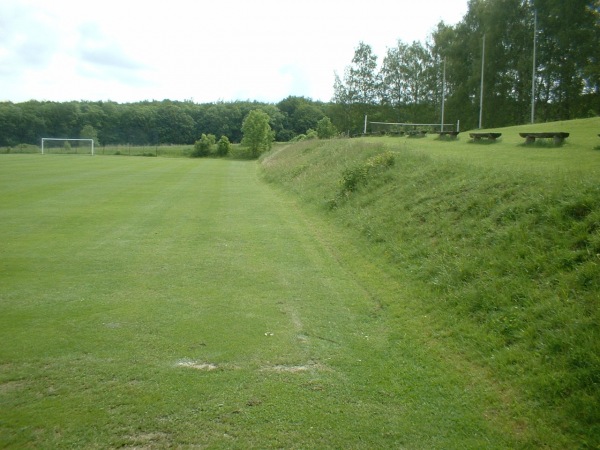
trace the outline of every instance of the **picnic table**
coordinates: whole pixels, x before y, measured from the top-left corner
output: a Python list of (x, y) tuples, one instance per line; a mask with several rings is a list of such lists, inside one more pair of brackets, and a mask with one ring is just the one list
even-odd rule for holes
[(502, 135), (502, 133), (492, 132), (484, 132), (480, 133), (470, 133), (470, 137), (475, 141), (479, 141), (482, 139), (487, 139), (491, 141), (494, 141)]
[(524, 143), (529, 144), (534, 143), (536, 139), (553, 139), (555, 144), (562, 144), (567, 137), (569, 137), (570, 133), (560, 132), (552, 132), (532, 133), (528, 132), (526, 133), (519, 133), (521, 137), (526, 139)]

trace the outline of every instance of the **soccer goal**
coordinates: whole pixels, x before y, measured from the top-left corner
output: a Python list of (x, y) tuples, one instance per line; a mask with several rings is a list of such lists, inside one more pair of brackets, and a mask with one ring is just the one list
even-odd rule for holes
[[(379, 122), (368, 122), (372, 134), (409, 135), (418, 132), (441, 132), (451, 130), (458, 132), (460, 128), (460, 120), (456, 124), (450, 123), (441, 124), (439, 123), (401, 123)], [(367, 134), (367, 128), (365, 125), (365, 134)]]
[(85, 154), (94, 155), (94, 139), (70, 138), (41, 138), (41, 154)]

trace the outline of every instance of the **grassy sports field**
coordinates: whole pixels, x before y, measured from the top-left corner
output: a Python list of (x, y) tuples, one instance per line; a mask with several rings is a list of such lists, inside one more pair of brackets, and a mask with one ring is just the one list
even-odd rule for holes
[[(451, 278), (458, 251), (439, 246), (444, 235), (405, 250), (404, 272), (383, 268), (387, 243), (380, 224), (368, 208), (390, 185), (385, 172), (357, 196), (350, 195), (332, 213), (323, 209), (339, 188), (339, 172), (391, 146), (400, 154), (408, 149), (408, 160), (397, 159), (392, 173), (404, 178), (401, 162), (415, 170), (443, 160), (443, 167), (484, 167), (484, 158), (466, 154), (494, 151), (497, 162), (483, 170), (488, 178), (505, 159), (521, 178), (529, 163), (535, 185), (544, 173), (534, 162), (546, 153), (565, 159), (565, 151), (580, 153), (586, 164), (554, 164), (550, 170), (564, 184), (574, 172), (582, 185), (593, 179), (598, 152), (574, 142), (559, 149), (534, 148), (525, 167), (516, 157), (527, 151), (508, 141), (474, 147), (463, 139), (453, 142), (382, 139), (363, 148), (332, 146), (337, 166), (313, 142), (278, 148), (261, 163), (271, 182), (294, 193), (290, 195), (261, 180), (255, 162), (228, 160), (65, 155), (3, 155), (0, 159), (0, 216), (3, 229), (0, 251), (0, 446), (11, 448), (159, 448), (163, 447), (264, 448), (516, 448), (542, 446), (559, 448), (593, 439), (554, 425), (564, 417), (547, 405), (537, 406), (523, 394), (516, 365), (497, 376), (494, 365), (475, 359), (471, 336), (482, 338), (481, 353), (506, 342), (492, 335), (478, 334), (446, 310), (434, 311), (430, 297), (448, 295), (412, 278), (419, 259), (421, 275), (444, 282)], [(433, 244), (445, 251), (442, 260), (432, 261), (420, 246)], [(421, 230), (432, 234), (425, 211), (414, 211)], [(592, 294), (581, 291), (591, 318), (598, 313)], [(452, 190), (469, 188), (465, 180), (440, 178)], [(496, 353), (497, 357), (520, 361), (526, 353)], [(460, 283), (473, 278), (477, 261), (467, 268)], [(426, 189), (421, 187), (424, 205), (437, 194)], [(446, 263), (437, 273), (427, 264)]]

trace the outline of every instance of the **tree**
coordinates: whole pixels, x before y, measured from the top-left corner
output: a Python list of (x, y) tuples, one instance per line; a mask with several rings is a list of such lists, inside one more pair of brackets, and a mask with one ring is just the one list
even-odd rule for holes
[(325, 114), (323, 108), (323, 104), (304, 97), (289, 96), (275, 105), (280, 110), (284, 117), (284, 129), (277, 132), (277, 141), (287, 141), (298, 135), (306, 133), (308, 129), (316, 127), (319, 120), (323, 118)]
[(227, 156), (230, 150), (231, 146), (230, 142), (227, 136), (223, 135), (220, 139), (217, 144), (217, 155), (223, 157), (223, 156)]
[(380, 79), (377, 70), (377, 57), (370, 46), (361, 41), (356, 49), (351, 65), (345, 68), (343, 80), (335, 73), (334, 92), (334, 101), (342, 111), (342, 116), (341, 126), (351, 133), (359, 133), (362, 129), (364, 114), (370, 115), (376, 113), (379, 96)]
[(329, 139), (337, 135), (338, 133), (337, 129), (332, 123), (329, 117), (323, 117), (317, 124), (316, 132), (319, 139)]
[(352, 65), (347, 68), (346, 82), (351, 101), (354, 103), (369, 104), (376, 104), (378, 95), (377, 94), (380, 81), (376, 72), (377, 66), (377, 57), (373, 52), (370, 46), (361, 41), (355, 51), (355, 54), (352, 60)]
[(270, 118), (268, 114), (261, 110), (256, 109), (249, 112), (243, 122), (242, 127), (243, 138), (242, 139), (242, 145), (249, 148), (253, 157), (256, 157), (262, 153), (270, 149), (274, 138), (269, 122)]
[(598, 97), (600, 77), (595, 69), (600, 59), (600, 52), (598, 44), (600, 37), (600, 2), (596, 0), (571, 0), (567, 2), (563, 0), (537, 0), (534, 5), (538, 14), (538, 61), (542, 87), (542, 100), (546, 105), (545, 119), (570, 119), (588, 112), (582, 110), (580, 104), (584, 93), (595, 93)]
[(187, 144), (193, 142), (195, 124), (191, 116), (179, 105), (169, 101), (163, 101), (154, 117), (155, 122), (154, 126), (157, 131), (159, 143), (174, 144)]
[(417, 122), (433, 120), (432, 113), (436, 101), (438, 81), (437, 73), (438, 69), (430, 49), (417, 41), (409, 45), (399, 41), (396, 47), (388, 49), (380, 73), (381, 84), (380, 95), (384, 103), (397, 109), (399, 117), (403, 111), (408, 120)]
[(407, 102), (407, 72), (405, 64), (408, 45), (398, 40), (397, 46), (388, 49), (387, 54), (384, 58), (381, 70), (382, 88), (381, 95), (385, 103), (391, 104), (392, 106), (399, 107)]
[(83, 127), (80, 133), (80, 138), (85, 139), (93, 139), (94, 143), (94, 145), (98, 145), (98, 134), (96, 129), (92, 126), (88, 124)]

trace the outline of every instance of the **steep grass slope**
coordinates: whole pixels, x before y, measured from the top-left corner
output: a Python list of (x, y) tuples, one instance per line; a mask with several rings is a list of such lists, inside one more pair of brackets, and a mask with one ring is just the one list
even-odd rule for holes
[[(261, 160), (265, 178), (285, 188), (337, 223), (355, 247), (403, 284), (407, 293), (400, 298), (382, 297), (382, 309), (388, 318), (409, 314), (429, 317), (422, 334), (448, 352), (448, 358), (464, 355), (457, 364), (472, 364), (485, 370), (518, 401), (519, 417), (527, 427), (557, 430), (562, 440), (539, 445), (571, 445), (595, 448), (600, 444), (600, 328), (599, 298), (600, 286), (600, 152), (595, 148), (600, 119), (594, 119), (536, 126), (536, 130), (560, 128), (573, 134), (561, 148), (544, 145), (524, 147), (517, 132), (527, 127), (505, 128), (502, 141), (487, 145), (473, 144), (463, 135), (458, 141), (448, 142), (433, 139), (377, 138), (322, 142), (314, 141), (278, 148)], [(380, 163), (392, 155), (393, 165)]]

